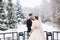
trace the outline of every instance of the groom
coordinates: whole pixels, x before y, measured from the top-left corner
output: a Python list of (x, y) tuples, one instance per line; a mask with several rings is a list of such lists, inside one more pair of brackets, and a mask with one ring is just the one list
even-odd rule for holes
[(28, 36), (31, 30), (32, 22), (33, 18), (32, 17), (32, 13), (30, 13), (29, 16), (29, 18), (26, 22), (26, 23), (28, 30)]

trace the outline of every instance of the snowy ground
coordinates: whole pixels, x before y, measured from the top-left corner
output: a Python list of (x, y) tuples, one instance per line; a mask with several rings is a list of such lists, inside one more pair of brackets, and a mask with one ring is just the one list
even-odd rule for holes
[(50, 22), (45, 22), (47, 23), (42, 23), (43, 30), (48, 32), (59, 31), (55, 24)]
[[(54, 27), (56, 26), (52, 23), (48, 22), (44, 23), (42, 23), (42, 27), (44, 31), (52, 32), (53, 31), (60, 31), (56, 28), (58, 27)], [(15, 29), (11, 29), (4, 31), (0, 31), (0, 33), (12, 32), (22, 32), (27, 31), (27, 29), (26, 25), (21, 24), (17, 24), (17, 28)]]
[[(57, 27), (52, 23), (48, 22), (44, 23), (42, 23), (43, 32), (44, 31), (52, 32), (55, 31), (59, 31)], [(27, 29), (26, 25), (24, 25), (20, 24), (22, 25), (18, 24), (18, 27), (16, 31), (21, 32), (27, 31)]]

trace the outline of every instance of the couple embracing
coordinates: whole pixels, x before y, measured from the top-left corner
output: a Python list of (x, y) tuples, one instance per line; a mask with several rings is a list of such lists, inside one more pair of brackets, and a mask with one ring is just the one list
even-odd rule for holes
[(45, 38), (44, 33), (41, 26), (41, 21), (40, 21), (38, 16), (34, 16), (34, 21), (32, 17), (33, 16), (30, 12), (29, 17), (29, 18), (26, 23), (27, 24), (28, 32), (30, 36), (28, 40), (45, 40)]

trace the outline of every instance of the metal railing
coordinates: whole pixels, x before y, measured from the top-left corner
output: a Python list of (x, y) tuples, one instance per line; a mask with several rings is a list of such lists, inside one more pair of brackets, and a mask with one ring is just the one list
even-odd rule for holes
[[(50, 32), (45, 31), (46, 33), (46, 40), (60, 40), (60, 31), (56, 31)], [(49, 37), (50, 37), (50, 38), (49, 39)]]
[(60, 40), (60, 31), (54, 31), (53, 34), (52, 38), (53, 36), (53, 40)]
[[(22, 40), (20, 39), (25, 40), (28, 40), (29, 36), (27, 31), (23, 31), (25, 32), (18, 32), (20, 33), (16, 32), (12, 32), (4, 33), (0, 33), (0, 40)], [(46, 40), (60, 40), (60, 32), (59, 31), (55, 31), (51, 32), (44, 31), (46, 38)], [(51, 37), (51, 39), (48, 38)], [(9, 35), (10, 35), (10, 36), (9, 37)], [(22, 38), (20, 38), (20, 37), (21, 37)]]
[(18, 40), (18, 32), (9, 32), (7, 33), (0, 33), (0, 40)]

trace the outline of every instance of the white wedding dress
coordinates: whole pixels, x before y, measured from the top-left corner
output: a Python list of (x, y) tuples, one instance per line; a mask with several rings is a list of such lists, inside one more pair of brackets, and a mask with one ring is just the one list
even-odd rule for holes
[(45, 40), (44, 32), (43, 31), (40, 23), (39, 20), (35, 20), (32, 24), (32, 28), (31, 26), (32, 32), (28, 40)]

